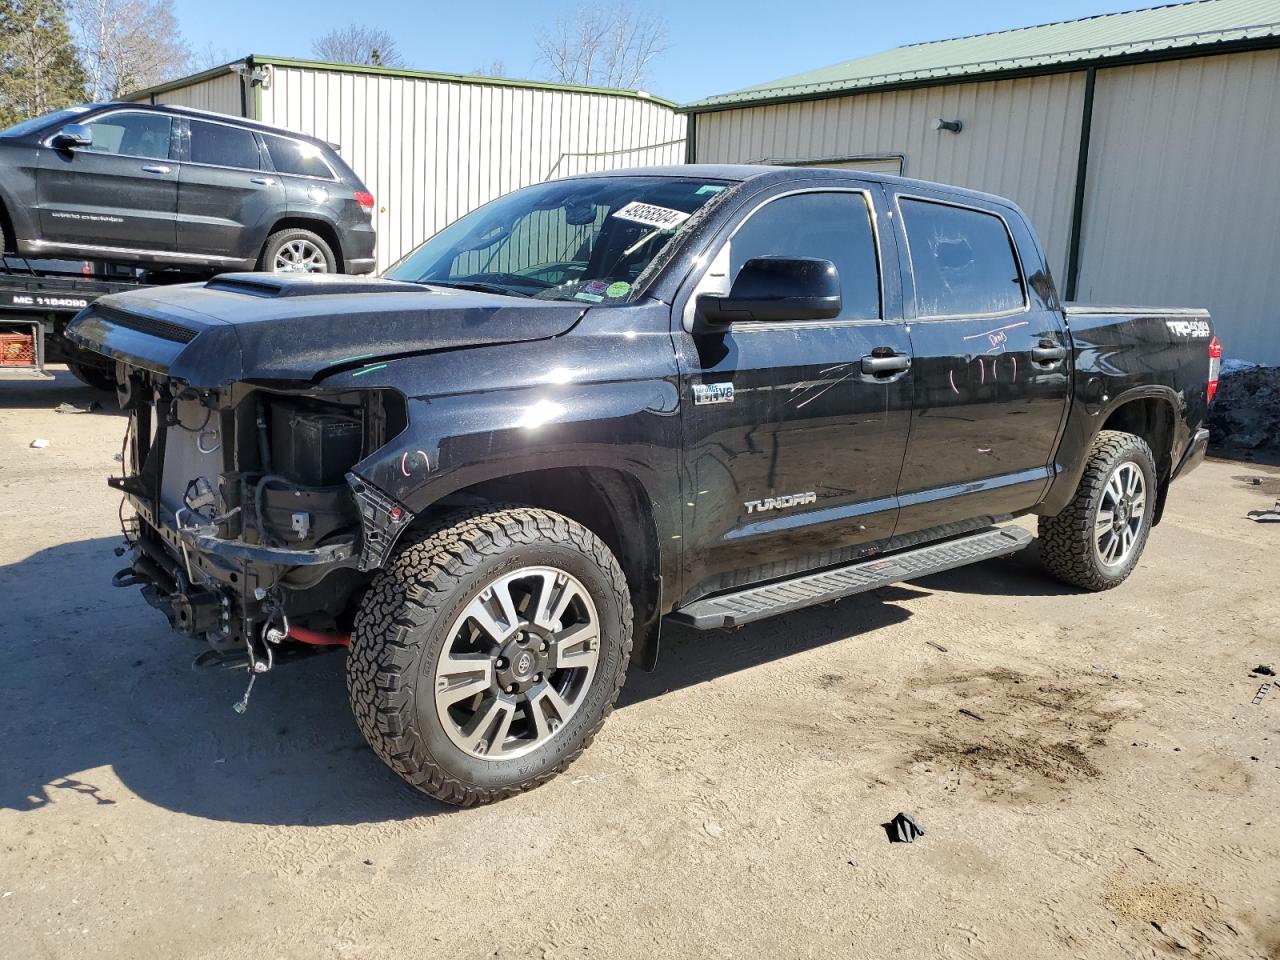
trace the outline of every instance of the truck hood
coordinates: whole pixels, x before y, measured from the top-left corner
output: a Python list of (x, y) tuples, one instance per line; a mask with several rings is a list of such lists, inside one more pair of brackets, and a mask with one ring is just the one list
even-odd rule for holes
[(406, 355), (475, 346), (547, 339), (569, 331), (586, 311), (583, 305), (472, 292), (378, 279), (330, 275), (226, 274), (205, 283), (150, 288), (102, 297), (69, 323), (66, 336), (80, 347), (179, 379), (194, 386), (210, 388), (238, 381), (309, 381), (331, 368), (362, 364)]

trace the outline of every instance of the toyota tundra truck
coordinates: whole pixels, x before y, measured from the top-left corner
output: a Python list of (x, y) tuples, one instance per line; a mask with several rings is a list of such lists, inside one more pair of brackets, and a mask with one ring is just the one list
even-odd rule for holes
[(664, 620), (701, 630), (727, 628), (1024, 549), (1033, 537), (1010, 519), (1034, 513), (1046, 572), (1085, 591), (1117, 588), (1135, 568), (1175, 480), (1203, 460), (1220, 348), (1206, 311), (1180, 308), (1075, 306), (1060, 302), (1041, 247), (1020, 208), (996, 196), (895, 177), (813, 168), (689, 165), (585, 175), (535, 185), (494, 200), (441, 231), (378, 278), (251, 274), (101, 297), (67, 330), (75, 344), (114, 360), (120, 406), (130, 414), (123, 474), (109, 481), (125, 497), (128, 564), (114, 582), (137, 586), (177, 631), (243, 660), (253, 681), (292, 648), (343, 647), (353, 716), (373, 750), (414, 788), (453, 804), (487, 803), (549, 780), (583, 751), (612, 709), (630, 662), (652, 669)]

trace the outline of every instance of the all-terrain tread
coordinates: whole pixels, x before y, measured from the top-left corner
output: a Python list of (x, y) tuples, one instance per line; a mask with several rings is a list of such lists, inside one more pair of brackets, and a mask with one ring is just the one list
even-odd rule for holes
[[(488, 803), (534, 788), (556, 776), (583, 752), (612, 710), (624, 680), (632, 648), (632, 601), (624, 574), (609, 548), (587, 528), (559, 514), (516, 504), (493, 504), (454, 511), (408, 533), (385, 568), (375, 577), (355, 619), (346, 672), (349, 698), (356, 722), (370, 746), (383, 761), (418, 790), (449, 803), (464, 806)], [(419, 629), (447, 629), (440, 621), (452, 594), (484, 558), (499, 555), (518, 545), (533, 545), (550, 541), (571, 545), (598, 564), (613, 592), (622, 618), (622, 652), (604, 710), (582, 739), (553, 769), (504, 789), (483, 788), (448, 776), (432, 756), (416, 730), (412, 684), (405, 681), (415, 668), (419, 651), (409, 632)]]
[[(1040, 517), (1038, 521), (1039, 552), (1042, 563), (1051, 575), (1069, 584), (1093, 591), (1101, 591), (1116, 587), (1130, 575), (1145, 544), (1140, 542), (1133, 561), (1119, 576), (1106, 576), (1094, 559), (1092, 538), (1096, 506), (1112, 468), (1127, 455), (1145, 456), (1154, 473), (1154, 458), (1147, 443), (1136, 435), (1121, 431), (1103, 430), (1096, 435), (1091, 446), (1085, 469), (1073, 500), (1059, 513), (1051, 517)], [(1148, 492), (1149, 509), (1154, 509), (1154, 489)]]

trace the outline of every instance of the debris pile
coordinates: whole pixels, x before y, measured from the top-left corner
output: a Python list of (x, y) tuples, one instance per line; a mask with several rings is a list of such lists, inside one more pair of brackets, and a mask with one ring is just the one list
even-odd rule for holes
[(1234, 365), (1222, 373), (1215, 399), (1209, 410), (1208, 424), (1214, 445), (1229, 449), (1252, 450), (1271, 449), (1280, 451), (1280, 367)]

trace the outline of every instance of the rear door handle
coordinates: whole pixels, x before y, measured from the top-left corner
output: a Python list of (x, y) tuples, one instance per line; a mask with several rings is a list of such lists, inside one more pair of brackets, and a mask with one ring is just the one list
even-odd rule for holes
[(1039, 345), (1031, 350), (1032, 361), (1041, 364), (1051, 364), (1059, 362), (1067, 356), (1067, 348), (1050, 340), (1041, 340)]
[(873, 350), (873, 354), (861, 358), (861, 369), (864, 374), (882, 374), (903, 371), (910, 367), (911, 359), (909, 355), (903, 354), (879, 354)]
[(255, 177), (250, 180), (251, 183), (268, 186), (274, 185), (276, 182), (274, 178), (268, 177)]
[(159, 174), (166, 174), (171, 172), (171, 167), (164, 165), (145, 165), (141, 168), (143, 172)]

